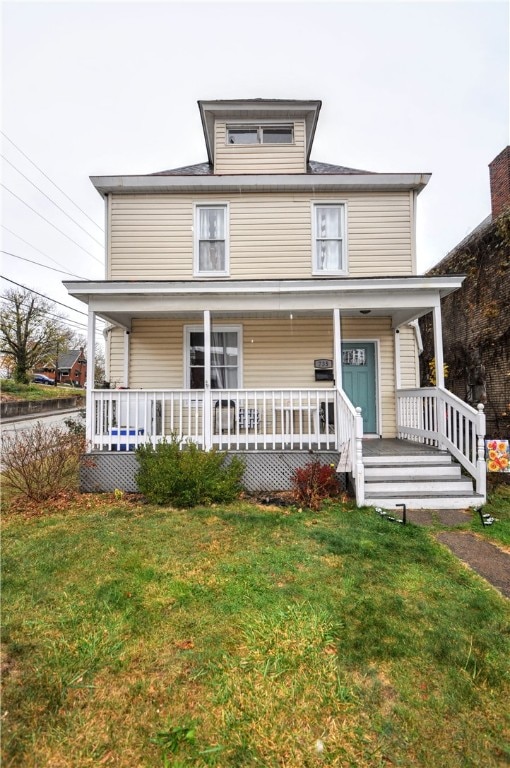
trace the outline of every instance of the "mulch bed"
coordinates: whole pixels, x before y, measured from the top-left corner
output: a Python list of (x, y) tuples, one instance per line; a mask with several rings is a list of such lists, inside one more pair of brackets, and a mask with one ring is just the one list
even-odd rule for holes
[(510, 555), (489, 542), (479, 538), (474, 533), (455, 531), (446, 531), (436, 534), (438, 541), (447, 546), (454, 554), (508, 598), (510, 598)]

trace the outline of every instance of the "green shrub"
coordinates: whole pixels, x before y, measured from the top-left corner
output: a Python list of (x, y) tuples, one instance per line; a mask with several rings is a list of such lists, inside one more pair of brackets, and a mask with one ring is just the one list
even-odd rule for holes
[(173, 435), (170, 441), (164, 440), (154, 447), (150, 444), (140, 445), (136, 452), (139, 468), (136, 477), (138, 488), (150, 502), (161, 505), (170, 504), (180, 507), (189, 507), (204, 503), (227, 503), (233, 501), (242, 490), (241, 481), (244, 470), (244, 462), (235, 456), (227, 463), (227, 455), (216, 450), (204, 451), (192, 442), (184, 443)]

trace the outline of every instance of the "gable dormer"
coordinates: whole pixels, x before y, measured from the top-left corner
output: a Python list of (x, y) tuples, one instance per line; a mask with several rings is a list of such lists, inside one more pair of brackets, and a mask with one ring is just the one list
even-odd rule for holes
[(321, 106), (321, 101), (275, 100), (256, 99), (250, 100), (198, 101), (202, 120), (208, 157), (215, 174), (301, 174), (306, 172), (318, 117)]

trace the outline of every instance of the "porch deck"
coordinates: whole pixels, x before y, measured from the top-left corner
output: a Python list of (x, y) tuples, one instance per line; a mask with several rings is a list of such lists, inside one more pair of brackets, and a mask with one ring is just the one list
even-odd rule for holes
[(364, 458), (369, 457), (399, 456), (413, 456), (418, 457), (421, 455), (444, 455), (445, 452), (434, 446), (425, 444), (402, 438), (382, 438), (378, 439), (364, 439), (362, 442), (362, 454)]

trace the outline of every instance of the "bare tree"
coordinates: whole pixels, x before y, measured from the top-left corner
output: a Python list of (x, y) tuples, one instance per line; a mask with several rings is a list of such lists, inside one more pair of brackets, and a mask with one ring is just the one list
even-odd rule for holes
[(57, 350), (65, 351), (74, 340), (75, 333), (64, 326), (65, 318), (55, 317), (56, 311), (54, 304), (25, 289), (7, 289), (2, 295), (4, 302), (0, 319), (0, 354), (12, 362), (13, 378), (20, 383), (28, 383), (30, 371), (35, 367), (45, 364), (49, 360), (55, 360)]

